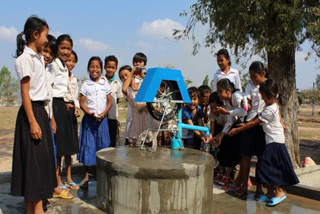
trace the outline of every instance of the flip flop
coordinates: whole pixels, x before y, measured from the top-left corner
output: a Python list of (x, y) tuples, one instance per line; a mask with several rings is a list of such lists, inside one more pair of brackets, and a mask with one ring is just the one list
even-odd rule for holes
[(272, 207), (277, 205), (282, 202), (282, 201), (286, 199), (286, 195), (285, 195), (280, 198), (278, 198), (274, 197), (269, 200), (266, 205), (267, 206)]
[(69, 188), (73, 190), (78, 190), (79, 188), (79, 187), (76, 183), (72, 182), (64, 184)]
[(68, 199), (72, 199), (73, 197), (68, 191), (64, 190), (63, 190), (58, 194), (54, 193), (53, 196), (53, 198), (59, 198)]
[(268, 202), (270, 199), (264, 194), (262, 194), (260, 195), (256, 197), (255, 196), (256, 201), (263, 202)]

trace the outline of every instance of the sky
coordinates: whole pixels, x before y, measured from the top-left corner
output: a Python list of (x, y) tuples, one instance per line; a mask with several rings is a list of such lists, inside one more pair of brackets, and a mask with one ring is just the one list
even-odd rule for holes
[[(146, 54), (148, 58), (147, 68), (160, 67), (170, 65), (181, 71), (184, 77), (193, 81), (192, 85), (199, 87), (207, 74), (211, 80), (218, 67), (214, 53), (221, 49), (218, 43), (214, 49), (204, 48), (203, 39), (208, 28), (199, 24), (196, 28), (195, 34), (202, 45), (198, 55), (192, 56), (192, 41), (188, 39), (177, 41), (172, 38), (172, 29), (183, 29), (188, 21), (188, 17), (181, 17), (180, 13), (187, 11), (196, 0), (119, 0), (115, 1), (103, 0), (86, 1), (72, 0), (41, 1), (37, 0), (27, 1), (12, 1), (0, 0), (0, 69), (4, 66), (8, 67), (15, 78), (14, 58), (16, 47), (16, 37), (23, 29), (25, 22), (29, 16), (35, 15), (46, 20), (49, 26), (49, 33), (57, 37), (62, 34), (69, 34), (74, 42), (74, 50), (78, 56), (79, 60), (73, 72), (78, 77), (89, 77), (86, 69), (88, 61), (91, 56), (100, 56), (102, 60), (109, 55), (115, 55), (119, 61), (118, 68), (124, 65), (132, 65), (132, 59), (135, 53), (142, 52)], [(317, 74), (320, 74), (319, 64), (313, 54), (310, 60), (304, 60), (310, 50), (308, 43), (304, 43), (300, 51), (296, 52), (296, 76), (297, 86), (300, 90), (311, 88)], [(232, 67), (247, 73), (251, 62), (260, 59), (257, 55), (248, 61), (247, 69), (242, 70), (241, 66), (233, 63)], [(234, 58), (231, 53), (231, 61), (234, 62)]]

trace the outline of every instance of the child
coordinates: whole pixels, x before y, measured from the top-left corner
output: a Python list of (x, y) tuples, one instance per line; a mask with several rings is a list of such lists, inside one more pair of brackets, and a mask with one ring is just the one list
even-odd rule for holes
[(57, 47), (57, 58), (52, 62), (51, 67), (51, 72), (53, 76), (53, 112), (57, 126), (55, 136), (55, 140), (57, 151), (57, 165), (56, 174), (58, 181), (58, 186), (64, 189), (65, 187), (62, 182), (60, 176), (61, 164), (61, 160), (62, 156), (65, 156), (65, 162), (67, 170), (67, 183), (73, 183), (71, 176), (71, 156), (79, 152), (79, 145), (74, 141), (73, 136), (72, 128), (68, 122), (68, 113), (66, 105), (64, 101), (65, 96), (68, 91), (69, 83), (69, 74), (68, 70), (66, 66), (66, 62), (71, 54), (73, 46), (73, 42), (70, 36), (66, 34), (58, 36), (56, 43)]
[[(100, 57), (95, 56), (90, 58), (87, 68), (90, 76), (90, 80), (86, 80), (83, 84), (80, 90), (80, 106), (85, 114), (81, 122), (80, 139), (80, 152), (78, 156), (78, 161), (84, 165), (84, 178), (79, 185), (81, 188), (88, 188), (89, 179), (88, 168), (90, 166), (96, 165), (96, 152), (104, 148), (110, 147), (110, 140), (108, 128), (108, 120), (106, 116), (111, 108), (112, 102), (111, 94), (112, 90), (106, 79), (101, 77), (103, 67)], [(86, 105), (84, 104), (86, 99)]]
[(242, 91), (241, 82), (239, 74), (239, 71), (230, 67), (231, 65), (230, 57), (228, 51), (225, 49), (220, 49), (217, 54), (217, 61), (218, 65), (220, 68), (214, 75), (214, 87), (213, 91), (217, 91), (217, 83), (220, 79), (227, 78), (234, 84), (235, 88), (241, 91)]
[(118, 120), (117, 122), (118, 114), (118, 110), (117, 105), (119, 101), (119, 99), (123, 97), (122, 91), (122, 87), (120, 83), (116, 78), (115, 73), (117, 70), (118, 63), (118, 59), (113, 55), (112, 55), (105, 57), (105, 69), (106, 73), (105, 77), (107, 78), (109, 84), (112, 89), (112, 95), (111, 93), (112, 101), (113, 105), (108, 114), (108, 118), (109, 132), (111, 142), (110, 147), (115, 147), (116, 146), (118, 125)]
[[(211, 90), (209, 86), (205, 85), (201, 85), (198, 89), (200, 94), (199, 100), (199, 104), (202, 110), (203, 114), (203, 122), (204, 126), (209, 127), (207, 124), (208, 124), (208, 120), (210, 111), (209, 103), (209, 99), (211, 92)], [(201, 144), (201, 139), (196, 136), (198, 135), (195, 135), (194, 138), (195, 147), (193, 148), (200, 150)]]
[[(73, 151), (75, 154), (79, 152), (79, 148), (78, 143), (79, 142), (78, 135), (78, 128), (77, 117), (80, 117), (80, 107), (78, 99), (79, 90), (78, 83), (77, 79), (72, 72), (72, 71), (78, 61), (77, 53), (72, 50), (72, 51), (69, 57), (66, 62), (66, 66), (68, 69), (68, 90), (64, 97), (64, 101), (66, 106), (67, 112), (67, 119), (68, 125), (71, 129), (72, 139)], [(67, 164), (67, 179), (66, 186), (70, 188), (71, 189), (79, 189), (79, 187), (76, 183), (72, 181), (71, 174), (71, 169), (69, 170), (68, 168), (71, 168), (71, 162)], [(69, 160), (69, 156), (67, 155), (65, 157), (67, 163)]]
[[(251, 156), (255, 155), (259, 158), (263, 151), (265, 147), (264, 133), (261, 125), (245, 131), (241, 136), (241, 148), (240, 146), (241, 159), (239, 176), (240, 180), (239, 179), (240, 185), (242, 182), (241, 188), (234, 193), (238, 196), (241, 196), (247, 194), (248, 183), (250, 184), (249, 174), (250, 168)], [(267, 80), (266, 77), (266, 70), (263, 64), (259, 61), (255, 61), (249, 66), (249, 71), (251, 82), (246, 85), (245, 94), (248, 99), (248, 109), (247, 115), (245, 118), (245, 123), (251, 121), (264, 109), (265, 105), (264, 101), (263, 101), (259, 92), (259, 84)], [(259, 197), (262, 193), (262, 185), (257, 184), (256, 192), (255, 196), (258, 201)]]
[[(45, 103), (49, 101), (48, 92), (46, 88), (45, 75), (45, 65), (43, 57), (40, 53), (44, 48), (47, 41), (48, 29), (48, 25), (45, 21), (34, 16), (30, 16), (27, 20), (24, 27), (24, 31), (17, 36), (17, 57), (15, 64), (17, 74), (20, 84), (19, 99), (22, 103), (17, 116), (14, 141), (12, 170), (11, 183), (11, 195), (16, 196), (24, 196), (27, 207), (27, 213), (44, 213), (42, 201), (52, 197), (54, 191), (54, 187), (57, 185), (55, 177), (55, 166), (52, 137), (50, 127), (48, 121), (48, 115), (44, 107)], [(21, 37), (25, 34), (25, 40)]]
[[(223, 138), (227, 134), (231, 127), (235, 125), (239, 119), (239, 117), (243, 117), (246, 116), (246, 112), (241, 106), (241, 102), (243, 98), (242, 94), (238, 90), (234, 88), (234, 85), (229, 79), (225, 78), (220, 80), (217, 84), (217, 92), (220, 100), (225, 102), (225, 107), (217, 107), (217, 111), (221, 114), (227, 115), (228, 119), (222, 131), (210, 141), (215, 143), (215, 147), (218, 147), (221, 143)], [(239, 136), (236, 136), (222, 146), (224, 151), (226, 151), (224, 158), (224, 162), (219, 165), (227, 168), (226, 172), (222, 179), (223, 180), (218, 183), (226, 185), (231, 181), (230, 174), (232, 170), (240, 161), (240, 157), (239, 148), (240, 150)], [(223, 154), (219, 151), (220, 155)], [(219, 147), (221, 151), (222, 148)]]
[[(191, 101), (191, 103), (190, 104), (186, 104), (182, 110), (182, 122), (187, 124), (194, 125), (203, 126), (203, 122), (202, 121), (203, 117), (203, 113), (202, 109), (199, 104), (199, 95), (200, 97), (199, 90), (195, 87), (191, 87), (189, 88), (188, 89), (188, 93), (190, 97)], [(199, 131), (195, 131), (186, 129), (182, 129), (182, 138), (184, 145), (184, 147), (189, 148), (194, 148), (195, 146), (194, 139), (194, 135), (195, 135), (202, 141), (204, 141), (204, 134)]]
[[(45, 48), (41, 53), (44, 57), (46, 73), (46, 84), (49, 95), (50, 101), (46, 106), (45, 104), (45, 108), (48, 114), (49, 119), (49, 123), (51, 127), (52, 138), (53, 142), (55, 161), (55, 168), (57, 164), (56, 161), (56, 148), (54, 139), (54, 135), (56, 131), (56, 124), (53, 113), (52, 104), (52, 90), (53, 80), (52, 75), (50, 71), (52, 69), (50, 69), (52, 61), (56, 58), (57, 52), (56, 43), (56, 39), (53, 35), (48, 35), (47, 38), (48, 38), (48, 42), (45, 47)], [(53, 197), (56, 198), (72, 199), (74, 197), (69, 193), (70, 192), (66, 189), (55, 187)], [(50, 203), (48, 199), (47, 201), (49, 203)]]
[(278, 101), (278, 86), (273, 80), (269, 79), (260, 84), (259, 91), (265, 103), (266, 107), (255, 119), (248, 122), (237, 128), (232, 129), (229, 133), (230, 137), (240, 132), (253, 127), (261, 123), (265, 134), (266, 147), (264, 150), (257, 163), (256, 170), (256, 176), (257, 182), (267, 185), (268, 194), (260, 196), (260, 201), (265, 201), (267, 206), (275, 206), (286, 199), (286, 193), (280, 186), (299, 184), (299, 181), (295, 173), (288, 153), (285, 144), (284, 128), (280, 121), (279, 107), (277, 103)]
[[(124, 137), (125, 141), (125, 145), (129, 145), (129, 142), (127, 137), (128, 129), (130, 125), (130, 120), (132, 116), (132, 109), (130, 104), (128, 102), (127, 106), (127, 110), (126, 123)], [(123, 66), (119, 69), (119, 77), (122, 82), (123, 83), (127, 80), (130, 73), (132, 69), (131, 66), (127, 65)], [(128, 101), (127, 98), (126, 101)]]

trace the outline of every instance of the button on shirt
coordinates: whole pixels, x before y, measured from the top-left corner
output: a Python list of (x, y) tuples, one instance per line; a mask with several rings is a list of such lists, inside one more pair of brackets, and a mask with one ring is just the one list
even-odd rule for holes
[(64, 98), (64, 97), (68, 90), (69, 78), (68, 71), (67, 67), (64, 67), (60, 59), (58, 58), (56, 58), (52, 63), (51, 70), (52, 68), (51, 72), (53, 76), (53, 97), (58, 98)]
[(246, 121), (250, 121), (258, 115), (258, 113), (262, 112), (262, 111), (265, 107), (265, 103), (262, 98), (260, 93), (259, 92), (259, 85), (255, 85), (251, 82), (247, 84), (246, 87), (244, 95), (248, 97), (247, 98), (251, 100), (251, 108), (248, 112), (247, 114)]
[(283, 127), (281, 123), (280, 124), (279, 108), (276, 102), (273, 104), (268, 106), (259, 114), (259, 118), (262, 122), (263, 129), (265, 133), (266, 144), (269, 144), (274, 142), (279, 143), (285, 143), (285, 139)]
[(102, 78), (100, 78), (98, 82), (95, 82), (91, 80), (86, 80), (83, 84), (80, 90), (80, 93), (86, 97), (87, 101), (87, 109), (92, 113), (100, 114), (101, 113), (106, 110), (107, 102), (107, 95), (113, 92), (112, 91), (112, 90), (106, 79)]
[[(44, 101), (48, 100), (48, 92), (46, 88), (45, 65), (44, 60), (42, 55), (38, 54), (28, 47), (25, 47), (23, 52), (15, 61), (15, 67), (19, 82), (26, 77), (30, 77), (30, 81), (29, 94), (31, 101)], [(18, 96), (19, 101), (22, 102), (21, 93), (21, 84), (19, 84), (20, 88)]]
[(108, 113), (108, 118), (110, 119), (117, 120), (118, 116), (117, 101), (119, 99), (123, 97), (122, 91), (122, 87), (119, 81), (117, 80), (113, 80), (112, 82), (108, 81), (110, 86), (112, 90), (111, 97), (112, 95), (112, 100), (113, 104), (109, 112)]
[(213, 91), (217, 91), (217, 82), (222, 79), (224, 78), (228, 78), (232, 83), (234, 83), (235, 88), (240, 90), (241, 91), (242, 91), (241, 82), (239, 74), (239, 71), (230, 67), (230, 68), (226, 75), (220, 68), (214, 75), (214, 87)]

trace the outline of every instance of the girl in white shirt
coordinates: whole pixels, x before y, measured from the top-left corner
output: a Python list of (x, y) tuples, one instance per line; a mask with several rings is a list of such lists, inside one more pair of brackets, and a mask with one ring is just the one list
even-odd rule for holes
[[(54, 188), (57, 184), (55, 176), (55, 163), (54, 158), (52, 136), (47, 113), (44, 106), (48, 101), (48, 92), (46, 88), (45, 67), (45, 63), (43, 57), (40, 53), (44, 48), (46, 43), (48, 42), (47, 37), (49, 27), (45, 21), (34, 16), (30, 16), (26, 22), (22, 33), (17, 36), (17, 57), (15, 64), (17, 74), (20, 84), (19, 99), (22, 103), (18, 113), (17, 117), (14, 141), (13, 160), (11, 182), (11, 195), (16, 196), (24, 196), (27, 207), (27, 213), (44, 213), (43, 208), (42, 199), (51, 198), (54, 192)], [(23, 38), (24, 34), (25, 40)]]
[(60, 174), (61, 166), (61, 159), (63, 155), (65, 158), (65, 163), (67, 171), (67, 183), (73, 183), (71, 176), (71, 156), (79, 152), (79, 145), (73, 140), (72, 127), (68, 125), (68, 117), (67, 108), (64, 99), (65, 96), (68, 91), (69, 81), (69, 74), (68, 70), (66, 66), (66, 62), (70, 55), (72, 51), (73, 46), (73, 42), (70, 36), (66, 34), (58, 36), (56, 43), (57, 47), (57, 57), (51, 64), (51, 71), (53, 78), (53, 87), (52, 91), (53, 95), (53, 112), (57, 127), (55, 135), (55, 139), (57, 155), (57, 164), (56, 175), (58, 180), (58, 184), (59, 188), (66, 189), (62, 182)]
[(256, 178), (258, 182), (267, 186), (268, 194), (260, 196), (260, 201), (265, 201), (267, 206), (275, 206), (286, 199), (286, 192), (280, 187), (282, 186), (293, 185), (299, 183), (299, 181), (294, 171), (285, 143), (284, 128), (280, 121), (281, 117), (279, 112), (278, 99), (278, 85), (272, 80), (269, 79), (260, 84), (259, 91), (266, 106), (264, 110), (253, 120), (241, 125), (240, 127), (232, 129), (229, 133), (230, 137), (240, 132), (251, 128), (261, 123), (265, 134), (266, 147), (258, 161), (256, 168)]
[(235, 88), (239, 90), (240, 91), (242, 91), (240, 75), (239, 77), (239, 71), (233, 68), (231, 68), (231, 63), (229, 54), (227, 50), (225, 49), (220, 49), (217, 54), (217, 62), (220, 69), (214, 73), (214, 87), (213, 91), (217, 91), (217, 84), (220, 79), (227, 78), (234, 84)]
[[(251, 157), (255, 154), (259, 159), (266, 145), (264, 138), (264, 134), (261, 124), (249, 130), (246, 130), (241, 136), (241, 149), (240, 147), (241, 159), (239, 177), (237, 184), (239, 186), (241, 185), (240, 189), (234, 193), (238, 196), (246, 195), (248, 191), (248, 186), (251, 182), (249, 176)], [(267, 80), (266, 77), (266, 69), (263, 64), (259, 61), (255, 61), (250, 65), (249, 69), (249, 73), (251, 81), (246, 85), (245, 94), (244, 94), (248, 99), (248, 110), (247, 115), (245, 118), (245, 123), (251, 121), (265, 108), (265, 104), (259, 92), (259, 84)], [(262, 185), (258, 184), (257, 185), (255, 197), (258, 201), (260, 197), (262, 193)]]
[[(229, 79), (225, 78), (220, 80), (217, 84), (217, 92), (219, 97), (221, 101), (224, 101), (226, 107), (220, 107), (222, 106), (217, 107), (217, 111), (221, 114), (227, 115), (227, 121), (222, 131), (216, 136), (212, 138), (211, 143), (214, 143), (216, 148), (220, 145), (223, 138), (228, 132), (232, 126), (235, 126), (236, 121), (242, 117), (246, 116), (246, 111), (241, 107), (241, 102), (243, 98), (242, 93), (238, 90), (234, 88), (234, 85)], [(228, 152), (230, 157), (225, 163), (223, 167), (227, 167), (227, 171), (224, 176), (224, 177), (220, 183), (223, 184), (228, 184), (230, 181), (230, 174), (234, 166), (240, 163), (240, 151), (239, 153), (240, 145), (240, 136), (235, 136), (232, 140), (232, 142), (229, 142), (228, 145), (223, 145)]]
[(112, 101), (111, 94), (112, 90), (106, 79), (101, 77), (103, 67), (101, 59), (98, 57), (91, 57), (88, 64), (88, 71), (90, 76), (90, 80), (86, 80), (83, 84), (80, 90), (80, 106), (85, 114), (81, 122), (80, 137), (80, 152), (78, 156), (79, 162), (83, 163), (85, 172), (84, 177), (79, 186), (83, 188), (88, 188), (89, 178), (88, 171), (88, 167), (96, 165), (96, 152), (102, 149), (110, 146), (110, 139), (108, 127), (108, 120), (107, 115), (112, 106)]

